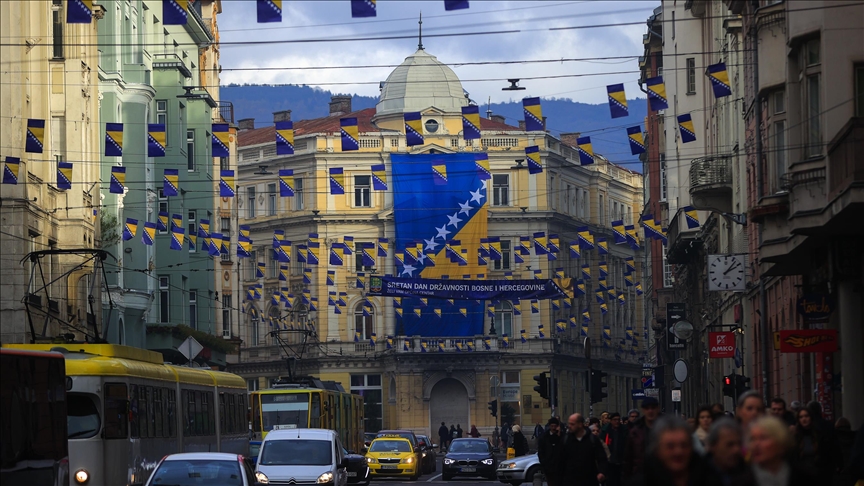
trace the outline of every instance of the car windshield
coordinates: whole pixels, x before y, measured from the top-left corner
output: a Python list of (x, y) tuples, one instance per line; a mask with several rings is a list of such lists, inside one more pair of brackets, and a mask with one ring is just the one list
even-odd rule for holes
[(409, 441), (412, 445), (415, 443), (413, 434), (405, 432), (397, 432), (393, 433), (379, 433), (376, 438), (389, 437), (397, 437), (405, 439)]
[(151, 485), (170, 486), (196, 486), (200, 485), (215, 486), (243, 486), (244, 482), (238, 461), (220, 460), (170, 460), (164, 461), (153, 474)]
[(250, 444), (249, 449), (249, 456), (252, 457), (257, 457), (259, 453), (261, 445), (262, 444)]
[(277, 440), (265, 441), (261, 448), (259, 464), (264, 465), (332, 465), (332, 442), (324, 440), (313, 440), (293, 439), (291, 440)]
[(376, 439), (370, 446), (369, 452), (411, 452), (411, 446), (406, 440), (386, 440)]
[(450, 452), (469, 453), (486, 453), (490, 451), (487, 443), (480, 441), (454, 441), (451, 445), (448, 451)]

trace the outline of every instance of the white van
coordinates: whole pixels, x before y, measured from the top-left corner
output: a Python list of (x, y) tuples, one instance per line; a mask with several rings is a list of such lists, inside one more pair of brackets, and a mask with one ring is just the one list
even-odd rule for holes
[(256, 466), (256, 479), (262, 484), (268, 485), (309, 484), (322, 484), (336, 486), (345, 486), (347, 482), (346, 464), (343, 452), (343, 447), (337, 433), (331, 430), (298, 428), (294, 429), (274, 430), (268, 433), (261, 445)]

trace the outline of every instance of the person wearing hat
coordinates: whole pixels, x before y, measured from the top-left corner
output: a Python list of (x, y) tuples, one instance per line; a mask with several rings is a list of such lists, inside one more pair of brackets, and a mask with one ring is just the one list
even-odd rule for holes
[(547, 426), (548, 430), (538, 439), (538, 458), (545, 475), (548, 486), (559, 486), (563, 484), (560, 477), (559, 471), (561, 468), (562, 437), (560, 431), (560, 419), (553, 417), (547, 421)]
[(622, 470), (622, 475), (624, 479), (628, 479), (633, 476), (643, 472), (644, 467), (647, 443), (652, 429), (656, 421), (660, 415), (659, 403), (657, 399), (653, 397), (646, 397), (641, 404), (642, 416), (636, 423), (629, 432), (624, 454), (624, 460)]

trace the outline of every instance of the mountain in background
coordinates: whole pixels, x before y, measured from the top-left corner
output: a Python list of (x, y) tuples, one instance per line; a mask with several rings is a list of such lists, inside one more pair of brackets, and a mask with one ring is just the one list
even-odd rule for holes
[[(627, 127), (643, 124), (646, 113), (646, 99), (628, 100), (630, 115), (624, 118), (611, 119), (608, 104), (587, 104), (565, 99), (543, 99), (542, 104), (543, 113), (547, 118), (547, 129), (557, 137), (561, 133), (578, 132), (590, 136), (594, 151), (605, 156), (612, 161), (629, 169), (641, 172), (641, 164), (636, 156), (631, 156), (626, 131)], [(229, 85), (221, 87), (221, 98), (234, 104), (235, 120), (254, 117), (256, 128), (274, 124), (272, 112), (291, 109), (293, 121), (328, 116), (330, 98), (336, 93), (308, 86), (286, 85), (275, 86), (265, 85)], [(523, 117), (521, 99), (504, 103), (493, 103), (490, 107), (493, 113), (506, 117), (506, 123), (516, 126)], [(352, 95), (352, 110), (358, 110), (374, 107), (379, 99), (375, 97)], [(488, 107), (482, 103), (481, 115), (485, 116)]]

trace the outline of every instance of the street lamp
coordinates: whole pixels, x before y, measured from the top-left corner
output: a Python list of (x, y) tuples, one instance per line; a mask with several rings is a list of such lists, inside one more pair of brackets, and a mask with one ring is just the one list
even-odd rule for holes
[(681, 320), (672, 326), (672, 333), (679, 339), (683, 341), (689, 341), (695, 331), (694, 327), (690, 322), (685, 320)]
[(494, 317), (495, 316), (491, 317), (490, 324), (489, 334), (492, 335), (496, 335), (497, 333), (495, 327), (495, 322)]

